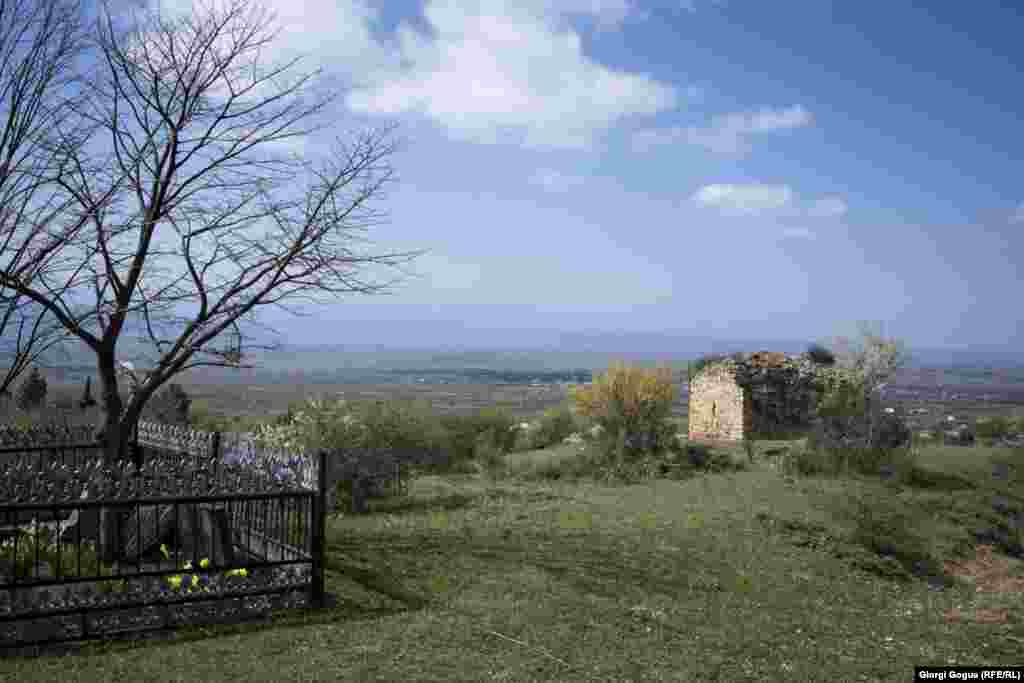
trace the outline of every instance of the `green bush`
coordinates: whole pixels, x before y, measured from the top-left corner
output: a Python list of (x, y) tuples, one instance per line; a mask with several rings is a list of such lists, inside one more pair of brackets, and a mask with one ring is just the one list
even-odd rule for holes
[(449, 415), (441, 418), (441, 424), (448, 434), (448, 461), (453, 464), (469, 461), (474, 458), (478, 440), (483, 434), (489, 434), (494, 446), (505, 452), (511, 452), (515, 446), (516, 434), (511, 428), (516, 423), (510, 415), (498, 409), (486, 408), (473, 415)]
[(538, 421), (536, 426), (530, 430), (529, 445), (530, 449), (540, 449), (559, 444), (567, 437), (574, 433), (581, 431), (580, 421), (576, 417), (568, 406), (560, 406), (546, 410)]
[(361, 420), (365, 428), (364, 447), (373, 450), (387, 450), (402, 462), (426, 465), (440, 465), (446, 460), (449, 438), (448, 432), (426, 402), (397, 402), (375, 401), (352, 404), (352, 413)]
[(840, 476), (854, 474), (875, 477), (879, 476), (883, 466), (894, 468), (897, 476), (902, 479), (910, 474), (914, 467), (918, 453), (908, 448), (866, 448), (853, 446), (827, 448), (814, 444), (810, 439), (804, 447), (791, 450), (782, 462), (783, 474), (807, 476)]
[(988, 440), (997, 440), (1017, 431), (1017, 423), (1009, 417), (997, 416), (983, 420), (979, 419), (976, 424), (975, 433), (977, 438)]

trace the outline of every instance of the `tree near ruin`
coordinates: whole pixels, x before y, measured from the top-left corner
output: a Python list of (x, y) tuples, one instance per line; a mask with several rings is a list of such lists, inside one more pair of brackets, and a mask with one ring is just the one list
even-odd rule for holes
[(880, 407), (879, 392), (909, 360), (909, 355), (903, 343), (899, 339), (885, 336), (881, 324), (876, 331), (869, 323), (863, 322), (858, 324), (860, 339), (856, 340), (845, 337), (835, 337), (831, 347), (835, 358), (835, 368), (856, 378), (856, 404), (862, 407), (863, 417), (866, 421), (867, 443), (873, 443), (874, 433), (880, 419)]
[[(15, 225), (33, 220), (44, 224), (70, 207), (70, 199), (60, 196), (50, 181), (54, 176), (57, 160), (52, 151), (54, 129), (73, 116), (67, 91), (79, 80), (74, 61), (88, 52), (80, 4), (74, 0), (11, 0), (0, 3), (0, 199), (0, 254), (14, 266), (29, 256), (13, 242)], [(62, 324), (18, 290), (0, 282), (0, 397), (11, 397), (13, 387), (28, 368), (43, 361), (51, 351), (60, 351), (71, 336)], [(34, 273), (31, 268), (21, 273), (22, 282), (29, 283)]]
[[(57, 170), (45, 178), (65, 204), (52, 218), (4, 224), (0, 236), (4, 246), (0, 285), (39, 305), (95, 354), (104, 422), (102, 436), (106, 463), (126, 457), (129, 440), (145, 404), (169, 379), (188, 369), (206, 366), (238, 367), (257, 313), (269, 306), (291, 311), (292, 302), (332, 301), (343, 295), (386, 293), (397, 280), (375, 277), (380, 269), (397, 270), (423, 252), (369, 252), (361, 248), (366, 230), (384, 217), (373, 206), (394, 176), (387, 161), (397, 147), (388, 140), (391, 128), (359, 134), (349, 145), (339, 139), (332, 155), (319, 165), (281, 147), (326, 126), (311, 123), (337, 96), (311, 92), (319, 71), (284, 82), (298, 60), (267, 67), (260, 56), (273, 46), (272, 16), (247, 0), (232, 1), (195, 7), (189, 15), (168, 16), (155, 10), (134, 10), (127, 30), (116, 29), (109, 6), (103, 6), (94, 36), (99, 58), (95, 70), (85, 76), (81, 97), (70, 103), (77, 121), (55, 126), (56, 141), (48, 146)], [(148, 355), (139, 363), (138, 384), (126, 398), (118, 384), (118, 343), (133, 330)], [(226, 331), (235, 337), (225, 348), (214, 345)]]

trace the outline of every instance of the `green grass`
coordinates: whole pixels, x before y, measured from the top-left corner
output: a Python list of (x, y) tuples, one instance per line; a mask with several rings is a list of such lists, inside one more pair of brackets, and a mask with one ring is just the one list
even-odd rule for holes
[[(584, 480), (527, 480), (513, 475), (497, 481), (478, 475), (425, 476), (413, 481), (408, 497), (373, 501), (369, 516), (330, 516), (327, 534), (327, 589), (340, 599), (334, 609), (278, 615), (271, 624), (193, 629), (168, 642), (95, 644), (76, 656), (0, 660), (0, 679), (24, 681), (215, 680), (292, 681), (738, 681), (742, 680), (857, 681), (905, 681), (916, 664), (1021, 664), (1024, 657), (1023, 595), (988, 596), (961, 582), (939, 593), (901, 567), (900, 561), (930, 556), (933, 561), (967, 555), (966, 529), (993, 516), (988, 501), (997, 491), (1024, 505), (1021, 481), (991, 483), (988, 449), (935, 449), (921, 453), (917, 482), (937, 486), (921, 488), (863, 478), (793, 478), (759, 458), (747, 471), (701, 474), (677, 481), (660, 480), (628, 486), (606, 486)], [(511, 475), (572, 461), (572, 447), (507, 456)], [(993, 599), (1010, 610), (1004, 624), (945, 623), (946, 610), (991, 606)], [(867, 547), (887, 539), (896, 545), (896, 557), (885, 561)]]

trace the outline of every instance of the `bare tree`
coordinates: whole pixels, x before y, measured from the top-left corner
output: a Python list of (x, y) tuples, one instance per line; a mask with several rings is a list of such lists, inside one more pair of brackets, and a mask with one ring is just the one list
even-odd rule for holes
[[(272, 17), (246, 0), (231, 0), (223, 6), (196, 7), (191, 15), (165, 16), (157, 10), (136, 11), (127, 30), (117, 31), (108, 6), (95, 27), (100, 64), (71, 108), (80, 120), (76, 127), (58, 126), (59, 140), (50, 147), (61, 171), (52, 181), (71, 204), (50, 221), (8, 226), (2, 232), (13, 258), (0, 266), (0, 284), (41, 306), (95, 353), (104, 417), (103, 435), (107, 462), (124, 457), (132, 431), (147, 400), (168, 380), (187, 369), (205, 366), (238, 367), (256, 313), (268, 306), (286, 309), (293, 301), (332, 301), (343, 295), (385, 293), (398, 280), (373, 278), (375, 268), (398, 269), (421, 252), (367, 253), (359, 248), (365, 231), (384, 217), (371, 207), (393, 175), (386, 161), (396, 148), (387, 139), (391, 129), (362, 133), (350, 145), (338, 140), (336, 154), (318, 167), (286, 149), (287, 144), (324, 127), (310, 124), (337, 96), (309, 94), (316, 72), (285, 82), (297, 60), (269, 68), (259, 58), (273, 44)], [(134, 390), (125, 398), (118, 385), (118, 343), (134, 329), (147, 353)], [(231, 345), (214, 346), (224, 332), (234, 336)]]
[[(55, 188), (53, 181), (59, 171), (53, 151), (53, 130), (71, 119), (70, 97), (80, 76), (74, 61), (88, 51), (80, 3), (69, 0), (11, 0), (0, 2), (0, 174), (0, 252), (14, 264), (27, 256), (14, 248), (11, 242), (15, 225), (31, 221), (46, 222), (69, 207), (69, 202), (57, 192), (46, 192)], [(44, 310), (13, 288), (0, 284), (0, 396), (10, 396), (11, 387), (29, 366), (41, 363), (50, 352), (61, 348), (68, 339), (68, 330)], [(21, 276), (27, 280), (32, 274), (27, 271)]]
[(68, 339), (68, 334), (63, 326), (44, 314), (33, 315), (23, 297), (13, 295), (5, 299), (0, 296), (0, 350), (0, 397), (6, 400), (12, 396), (11, 389), (18, 379), (30, 366), (42, 364), (51, 351), (59, 351)]

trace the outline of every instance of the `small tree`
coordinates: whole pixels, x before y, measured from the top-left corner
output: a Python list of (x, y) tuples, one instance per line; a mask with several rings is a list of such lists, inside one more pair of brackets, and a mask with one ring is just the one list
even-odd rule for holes
[(91, 390), (91, 377), (87, 377), (83, 395), (79, 402), (79, 406), (83, 411), (98, 404), (92, 395)]
[(17, 404), (20, 409), (24, 411), (36, 410), (40, 408), (44, 405), (47, 393), (47, 383), (37, 367), (34, 366), (28, 377), (20, 386), (17, 399)]
[(822, 444), (828, 448), (843, 448), (850, 446), (860, 448), (872, 448), (902, 440), (908, 432), (900, 419), (882, 413), (878, 393), (906, 362), (908, 357), (900, 342), (871, 330), (867, 324), (861, 323), (861, 340), (839, 337), (834, 342), (832, 355), (835, 361), (832, 365), (820, 368), (818, 372), (819, 386), (818, 416), (822, 418)]
[(631, 454), (657, 449), (662, 446), (660, 436), (664, 431), (676, 394), (670, 367), (653, 370), (627, 366), (620, 363), (611, 365), (607, 373), (596, 376), (591, 386), (571, 387), (570, 395), (575, 403), (578, 414), (594, 419), (604, 430), (608, 437), (617, 441), (621, 448)]

